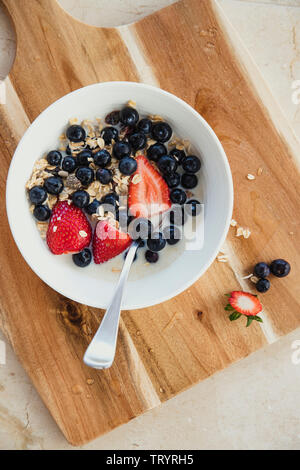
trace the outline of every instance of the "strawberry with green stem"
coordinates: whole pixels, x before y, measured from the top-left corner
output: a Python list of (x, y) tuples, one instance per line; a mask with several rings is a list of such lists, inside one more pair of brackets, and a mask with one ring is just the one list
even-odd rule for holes
[(257, 315), (262, 311), (262, 306), (256, 295), (251, 294), (246, 292), (238, 291), (234, 291), (229, 294), (225, 294), (228, 296), (228, 303), (224, 310), (232, 312), (229, 317), (230, 321), (234, 321), (238, 319), (243, 315), (247, 317), (247, 322), (246, 326), (249, 327), (253, 321), (263, 322), (262, 318)]

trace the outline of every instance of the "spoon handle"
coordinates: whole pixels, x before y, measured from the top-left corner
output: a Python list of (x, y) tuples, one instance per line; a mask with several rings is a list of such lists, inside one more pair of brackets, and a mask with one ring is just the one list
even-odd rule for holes
[(122, 300), (125, 286), (131, 266), (135, 256), (139, 244), (136, 240), (132, 244), (127, 254), (115, 292), (111, 302), (95, 335), (88, 347), (85, 353), (83, 360), (87, 366), (97, 369), (102, 369), (109, 368), (112, 364), (115, 356), (117, 339)]

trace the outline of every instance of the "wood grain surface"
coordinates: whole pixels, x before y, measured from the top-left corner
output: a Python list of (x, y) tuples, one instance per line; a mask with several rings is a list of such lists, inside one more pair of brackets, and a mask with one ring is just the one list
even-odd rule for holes
[[(105, 29), (90, 27), (73, 19), (53, 0), (3, 0), (16, 28), (18, 43), (15, 63), (7, 81), (7, 104), (0, 107), (0, 157), (5, 171), (1, 171), (0, 244), (1, 261), (0, 276), (0, 319), (2, 328), (64, 435), (73, 445), (79, 445), (115, 428), (238, 360), (300, 325), (299, 293), (299, 179), (295, 153), (288, 144), (289, 136), (280, 134), (248, 74), (235, 52), (235, 47), (214, 2), (209, 0), (185, 0), (154, 14), (134, 25), (117, 29)], [(123, 312), (116, 358), (113, 368), (103, 371), (94, 371), (83, 365), (82, 356), (103, 315), (102, 311), (77, 304), (61, 296), (44, 284), (30, 269), (20, 255), (12, 239), (5, 214), (5, 183), (10, 160), (21, 136), (34, 118), (51, 103), (65, 94), (82, 86), (109, 80), (150, 81), (186, 100), (204, 116), (218, 135), (227, 153), (233, 174), (235, 189), (235, 218), (242, 225), (252, 230), (250, 239), (237, 239), (233, 227), (228, 235), (226, 249), (230, 255), (228, 263), (214, 263), (203, 277), (191, 288), (169, 302), (147, 309)], [(224, 310), (224, 293), (238, 289), (252, 289), (249, 281), (241, 280), (240, 276), (251, 272), (252, 266), (258, 260), (269, 261), (278, 256), (292, 261), (292, 272), (288, 278), (274, 281), (272, 291), (264, 296), (264, 325), (254, 324), (247, 330), (242, 321), (230, 323)], [(260, 166), (264, 172), (253, 181), (247, 180), (246, 175), (257, 171)]]

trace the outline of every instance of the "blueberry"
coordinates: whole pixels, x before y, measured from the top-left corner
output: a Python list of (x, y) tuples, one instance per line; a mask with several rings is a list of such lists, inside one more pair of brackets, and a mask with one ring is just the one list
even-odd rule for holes
[(167, 150), (165, 146), (163, 144), (159, 143), (155, 143), (148, 148), (147, 152), (147, 156), (149, 159), (150, 160), (157, 162), (161, 156), (165, 155), (167, 154)]
[(82, 126), (76, 125), (71, 125), (67, 130), (66, 135), (68, 139), (72, 142), (79, 142), (84, 141), (86, 137), (86, 133)]
[(187, 219), (185, 212), (183, 207), (175, 206), (176, 207), (173, 206), (169, 214), (169, 220), (172, 225), (175, 225), (180, 226), (184, 225)]
[(145, 257), (147, 262), (151, 263), (155, 263), (157, 262), (159, 258), (159, 254), (156, 252), (152, 252), (154, 251), (147, 250), (145, 253)]
[(187, 197), (185, 192), (181, 189), (177, 188), (171, 191), (170, 196), (171, 201), (175, 204), (183, 205), (186, 201)]
[(47, 191), (41, 186), (35, 186), (29, 190), (29, 197), (31, 202), (36, 205), (41, 204), (47, 199)]
[(105, 121), (106, 123), (113, 126), (118, 124), (120, 120), (120, 111), (118, 110), (114, 110), (116, 111), (113, 111), (107, 115), (106, 114)]
[(44, 183), (44, 186), (48, 193), (53, 195), (57, 195), (61, 193), (64, 187), (62, 179), (58, 177), (54, 176), (53, 177), (47, 178)]
[(199, 201), (195, 200), (190, 200), (185, 204), (187, 204), (185, 208), (187, 214), (194, 217), (199, 215), (201, 211), (201, 204)]
[(87, 248), (84, 249), (84, 250), (79, 253), (73, 254), (72, 257), (74, 263), (79, 267), (85, 267), (89, 265), (91, 263), (92, 257), (91, 251)]
[(166, 181), (169, 188), (173, 188), (177, 187), (180, 183), (180, 176), (179, 174), (175, 172), (176, 173), (166, 174), (164, 177), (165, 181)]
[(269, 290), (270, 286), (270, 281), (268, 279), (262, 278), (263, 279), (259, 279), (259, 280), (256, 284), (256, 288), (258, 292), (263, 293), (267, 292)]
[(88, 186), (93, 180), (94, 182), (94, 172), (91, 168), (87, 167), (81, 167), (76, 170), (76, 176), (79, 181), (85, 186)]
[(115, 193), (110, 193), (106, 195), (102, 198), (102, 203), (116, 207), (117, 205), (117, 201), (119, 201), (119, 196)]
[(172, 173), (176, 171), (178, 165), (177, 162), (174, 157), (168, 155), (164, 155), (160, 157), (158, 161), (158, 167), (161, 171), (163, 173), (168, 174)]
[(137, 218), (132, 221), (129, 225), (128, 231), (132, 239), (136, 240), (140, 238), (141, 239), (147, 239), (151, 237), (151, 234), (153, 230), (153, 225), (149, 219), (143, 218)]
[(152, 122), (150, 119), (144, 118), (145, 119), (141, 119), (137, 125), (137, 129), (141, 132), (142, 132), (147, 135), (151, 133), (152, 127)]
[(133, 132), (129, 137), (129, 141), (131, 145), (134, 150), (137, 150), (145, 148), (147, 142), (147, 138), (145, 134), (142, 132)]
[(100, 183), (104, 185), (108, 184), (113, 181), (112, 180), (113, 178), (112, 173), (109, 169), (101, 168), (96, 171), (96, 179), (101, 182)]
[(163, 237), (162, 233), (158, 232), (151, 234), (151, 238), (147, 240), (147, 245), (150, 251), (158, 252), (162, 250), (166, 245), (166, 241)]
[(110, 145), (112, 140), (112, 139), (116, 141), (118, 138), (118, 130), (114, 127), (105, 127), (101, 132), (101, 137), (103, 138), (106, 145)]
[(55, 151), (50, 151), (47, 155), (47, 160), (50, 165), (55, 166), (60, 165), (60, 164), (62, 157), (61, 153), (59, 151), (53, 150)]
[(135, 126), (137, 123), (139, 119), (139, 115), (136, 109), (133, 108), (128, 106), (128, 107), (123, 108), (120, 113), (120, 119), (123, 125), (124, 124), (126, 126)]
[(70, 156), (67, 156), (63, 159), (62, 164), (62, 170), (69, 172), (67, 173), (72, 173), (75, 169), (77, 165), (76, 166), (76, 162), (75, 158), (74, 158)]
[(181, 164), (183, 160), (186, 156), (184, 151), (176, 148), (174, 148), (168, 153), (176, 159), (179, 165)]
[(161, 121), (154, 124), (153, 123), (152, 132), (152, 138), (157, 141), (162, 143), (166, 142), (171, 138), (172, 134), (172, 128), (165, 122), (161, 122)]
[(182, 186), (186, 189), (192, 189), (196, 187), (198, 183), (198, 179), (196, 175), (186, 173), (182, 175), (181, 182)]
[(200, 170), (201, 166), (201, 163), (198, 157), (194, 156), (188, 156), (184, 158), (182, 162), (182, 169), (188, 173), (196, 173)]
[(131, 152), (131, 147), (129, 143), (125, 141), (119, 141), (115, 143), (113, 147), (113, 156), (120, 160), (121, 159), (127, 156), (130, 156)]
[(98, 208), (101, 204), (97, 199), (94, 199), (91, 203), (86, 206), (85, 211), (90, 215), (94, 214), (96, 213)]
[(89, 161), (88, 159), (93, 157), (92, 151), (88, 149), (85, 149), (77, 155), (76, 160), (77, 165), (80, 166), (87, 166), (89, 165)]
[(69, 145), (67, 145), (66, 152), (67, 155), (72, 155), (72, 152)]
[(270, 274), (270, 268), (266, 263), (262, 262), (258, 263), (257, 263), (254, 268), (254, 275), (258, 277), (259, 278), (267, 278)]
[(109, 152), (107, 150), (103, 149), (101, 150), (100, 150), (94, 154), (94, 163), (98, 166), (102, 167), (103, 168), (107, 166), (111, 163), (111, 156)]
[(291, 269), (291, 268), (290, 264), (286, 261), (282, 259), (277, 259), (273, 261), (270, 266), (271, 273), (278, 277), (284, 277), (288, 275)]
[(177, 227), (173, 225), (168, 226), (170, 227), (166, 227), (163, 229), (163, 233), (164, 237), (169, 245), (174, 245), (178, 243), (181, 239), (182, 238), (181, 234), (181, 230)]
[(42, 205), (37, 205), (34, 209), (33, 214), (36, 219), (40, 221), (45, 221), (49, 219), (51, 214), (51, 212), (48, 206)]
[(88, 206), (90, 198), (88, 193), (87, 192), (82, 190), (78, 190), (72, 194), (72, 201), (74, 205), (81, 209)]
[(137, 169), (137, 163), (135, 159), (131, 157), (125, 157), (121, 159), (119, 163), (119, 169), (121, 173), (128, 176), (133, 174)]

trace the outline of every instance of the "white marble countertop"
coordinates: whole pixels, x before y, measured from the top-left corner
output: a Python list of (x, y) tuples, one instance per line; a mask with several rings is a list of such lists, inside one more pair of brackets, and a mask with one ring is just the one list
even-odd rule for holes
[[(300, 347), (300, 329), (210, 378), (155, 409), (85, 446), (85, 449), (290, 449), (300, 449), (300, 412), (299, 408), (300, 356), (292, 347)], [(292, 86), (300, 77), (300, 0), (218, 0), (249, 50), (289, 122), (300, 138), (300, 105), (292, 101)], [(6, 343), (6, 364), (3, 364), (2, 345), (0, 341), (0, 449), (71, 449), (46, 409), (11, 348)], [(63, 7), (79, 19), (96, 25), (111, 26), (130, 23), (165, 5), (171, 4), (174, 0), (59, 0)], [(3, 13), (0, 9), (0, 79), (6, 76), (13, 62), (15, 44), (14, 33)], [(5, 339), (0, 332), (0, 340)]]

